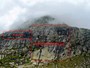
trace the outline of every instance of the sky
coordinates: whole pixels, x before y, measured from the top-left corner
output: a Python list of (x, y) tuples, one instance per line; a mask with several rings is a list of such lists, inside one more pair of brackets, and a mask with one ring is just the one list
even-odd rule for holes
[(67, 24), (72, 26), (76, 26), (82, 28), (86, 28), (90, 29), (90, 0), (0, 0), (0, 32), (3, 32), (7, 30), (11, 30), (13, 26), (14, 27), (19, 26), (21, 24), (23, 23), (21, 22), (24, 22), (32, 18), (37, 18), (41, 16), (48, 15), (50, 15), (54, 17), (61, 22), (65, 22)]

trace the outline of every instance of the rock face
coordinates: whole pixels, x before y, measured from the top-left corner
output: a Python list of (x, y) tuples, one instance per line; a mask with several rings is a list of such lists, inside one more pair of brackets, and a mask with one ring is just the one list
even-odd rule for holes
[[(90, 30), (77, 28), (75, 27), (58, 26), (32, 26), (34, 27), (30, 28), (33, 32), (33, 42), (47, 42), (45, 43), (50, 42), (64, 42), (64, 46), (50, 45), (46, 46), (48, 45), (43, 45), (42, 48), (42, 52), (43, 50), (44, 51), (46, 47), (48, 47), (48, 51), (47, 53), (49, 52), (50, 54), (53, 53), (54, 57), (52, 55), (51, 58), (53, 57), (52, 61), (53, 60), (54, 60), (58, 58), (58, 60), (70, 57), (77, 55), (79, 55), (83, 53), (89, 53), (90, 51), (90, 47), (89, 49), (90, 45), (90, 39), (89, 34), (90, 36)], [(46, 55), (45, 56), (48, 54), (44, 54), (43, 52), (41, 53), (41, 59), (43, 56), (42, 54)], [(39, 53), (41, 52), (36, 50), (35, 53), (36, 51), (37, 52), (37, 56), (38, 56), (38, 51)], [(35, 54), (34, 56), (33, 54), (33, 57), (36, 56), (36, 53)], [(40, 58), (36, 58), (36, 59), (40, 59)]]
[[(37, 42), (41, 43), (43, 42), (47, 44), (38, 44), (42, 46), (40, 47), (41, 46), (37, 46), (37, 44), (33, 44), (31, 45), (35, 47), (33, 49), (37, 48), (38, 49), (34, 51), (37, 51), (37, 55), (39, 55), (38, 52), (41, 52), (37, 50), (41, 48), (44, 53), (45, 48), (47, 48), (49, 53), (51, 53), (49, 54), (53, 53), (54, 57), (52, 55), (51, 58), (53, 57), (53, 61), (54, 60), (58, 58), (59, 59), (64, 57), (64, 58), (69, 56), (78, 55), (84, 52), (85, 52), (89, 53), (90, 51), (89, 52), (90, 48), (89, 49), (90, 45), (90, 42), (89, 44), (90, 40), (90, 35), (89, 37), (90, 33), (90, 30), (75, 28), (77, 27), (69, 27), (65, 25), (65, 26), (63, 25), (59, 26), (51, 25), (53, 26), (48, 26), (45, 24), (44, 23), (42, 27), (41, 24), (37, 26), (37, 24), (35, 25), (30, 27), (29, 30), (32, 30), (32, 41), (30, 42), (34, 43)], [(30, 40), (7, 40), (9, 41), (2, 40), (2, 43), (4, 43), (4, 46), (8, 46), (8, 48), (13, 48), (14, 46), (14, 48), (27, 46), (28, 48), (30, 44), (29, 41)], [(57, 43), (64, 42), (64, 44), (62, 47), (61, 45), (57, 46), (57, 44), (51, 44), (47, 45), (48, 42), (52, 43), (59, 42)], [(43, 53), (42, 52), (40, 58), (42, 55), (42, 54), (47, 55)], [(13, 33), (14, 32), (10, 33), (13, 34)], [(17, 43), (18, 45), (15, 44)], [(29, 51), (28, 49), (27, 51)], [(25, 49), (24, 50), (25, 52)], [(32, 52), (33, 54), (33, 51)]]
[[(14, 37), (15, 38), (17, 39), (14, 40), (8, 40), (2, 39), (2, 35), (0, 35), (0, 54), (7, 54), (4, 57), (10, 54), (15, 55), (16, 55), (20, 54), (18, 55), (23, 57), (19, 60), (20, 62), (26, 58), (30, 58), (30, 59), (33, 64), (37, 64), (41, 62), (43, 63), (48, 62), (54, 61), (57, 60), (61, 60), (71, 57), (78, 55), (82, 55), (86, 53), (90, 54), (90, 30), (81, 28), (72, 27), (65, 24), (57, 24), (59, 25), (52, 24), (48, 24), (44, 22), (44, 23), (37, 24), (33, 24), (27, 28), (27, 30), (31, 30), (32, 32), (33, 33), (29, 34), (32, 38), (32, 40), (31, 41), (26, 39), (27, 40), (22, 40), (16, 38), (19, 38), (21, 37)], [(16, 34), (14, 33), (16, 32), (6, 32), (5, 34), (4, 32), (4, 37), (7, 38), (7, 34), (9, 38), (12, 38), (12, 34)], [(48, 17), (47, 16), (39, 20), (37, 20), (38, 22), (45, 18), (45, 22), (46, 21), (50, 18), (49, 20), (53, 20), (53, 18)], [(29, 37), (27, 33), (26, 36), (26, 37), (24, 35), (24, 39)], [(16, 33), (17, 34), (21, 32), (19, 32), (15, 31), (17, 32)], [(60, 45), (58, 45), (54, 43), (58, 43)], [(64, 43), (63, 45), (60, 43)], [(23, 32), (21, 33), (22, 35), (23, 33)], [(25, 28), (24, 31), (26, 30)], [(22, 63), (24, 63), (23, 61)], [(38, 44), (35, 44), (36, 43)], [(42, 43), (44, 44), (41, 44)], [(17, 62), (18, 64), (18, 61)]]

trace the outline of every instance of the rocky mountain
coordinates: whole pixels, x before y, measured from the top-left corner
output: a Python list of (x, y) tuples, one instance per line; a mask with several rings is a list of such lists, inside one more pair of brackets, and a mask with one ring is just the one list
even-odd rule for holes
[[(48, 20), (49, 21), (51, 21), (55, 19), (49, 16), (44, 16), (34, 21), (34, 24), (31, 25), (22, 30), (22, 29), (17, 30), (13, 31), (6, 32), (0, 35), (0, 66), (3, 67), (7, 67), (9, 68), (14, 67), (18, 67), (18, 65), (23, 68), (25, 63), (27, 66), (25, 67), (32, 68), (34, 66), (41, 68), (41, 66), (47, 66), (47, 68), (52, 68), (53, 64), (55, 64), (55, 67), (58, 68), (90, 68), (90, 30), (88, 29), (73, 27), (69, 26), (65, 24), (49, 24)], [(63, 61), (64, 60), (66, 61)], [(71, 64), (73, 65), (70, 65)]]

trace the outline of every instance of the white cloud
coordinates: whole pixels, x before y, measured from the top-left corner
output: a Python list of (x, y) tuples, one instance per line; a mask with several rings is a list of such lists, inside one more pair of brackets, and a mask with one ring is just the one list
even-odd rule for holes
[(44, 0), (20, 0), (20, 1), (29, 6), (32, 6), (38, 3), (46, 1)]
[(36, 17), (41, 16), (47, 14), (45, 15), (51, 14), (53, 16), (58, 17), (58, 19), (62, 20), (60, 21), (64, 21), (68, 24), (69, 23), (70, 25), (74, 25), (79, 27), (90, 28), (89, 26), (90, 26), (89, 24), (90, 20), (90, 0), (0, 0), (0, 25), (1, 29), (0, 29), (1, 31), (2, 29), (5, 30), (9, 29), (10, 26), (15, 22), (17, 25), (18, 23), (14, 21), (16, 21), (20, 20), (25, 19), (28, 17)]
[(0, 17), (0, 23), (1, 21), (0, 26), (1, 28), (3, 26), (4, 31), (5, 30), (9, 30), (9, 28), (13, 23), (16, 19), (17, 21), (18, 16), (26, 11), (26, 10), (22, 8), (17, 6), (18, 7), (16, 7), (11, 10), (5, 15)]
[(0, 16), (2, 16), (8, 13), (8, 11), (12, 9), (17, 5), (14, 0), (0, 0)]

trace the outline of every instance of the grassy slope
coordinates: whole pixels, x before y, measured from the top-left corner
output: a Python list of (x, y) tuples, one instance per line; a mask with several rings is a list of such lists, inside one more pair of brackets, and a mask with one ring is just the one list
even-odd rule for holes
[[(82, 65), (82, 68), (90, 68), (90, 54), (87, 55), (89, 56), (83, 55), (85, 56), (80, 55), (72, 57), (73, 58), (63, 60), (63, 61), (51, 63), (47, 65), (44, 65), (43, 67), (46, 68), (81, 68)], [(39, 66), (39, 68), (43, 68), (41, 67), (43, 66)], [(89, 67), (86, 67), (86, 63), (88, 66)], [(87, 60), (87, 63), (86, 62)], [(57, 66), (58, 67), (56, 67), (56, 66)]]
[[(75, 56), (71, 58), (69, 58), (59, 62), (53, 62), (52, 64), (52, 62), (47, 65), (43, 65), (43, 68), (56, 68), (57, 65), (57, 68), (81, 68), (81, 66), (84, 68), (89, 68), (90, 68), (90, 54), (87, 54), (86, 52), (86, 54)], [(11, 68), (9, 66), (9, 62), (15, 62), (17, 60), (10, 60), (11, 55), (10, 57), (9, 55), (8, 57), (6, 57), (1, 60), (0, 61), (2, 61), (3, 65), (2, 66), (4, 65), (4, 67)], [(31, 66), (31, 63), (29, 62), (24, 65), (26, 66), (23, 65), (24, 68), (28, 67), (26, 68), (33, 68), (29, 66)], [(13, 56), (11, 57), (16, 58), (18, 59), (20, 57), (16, 56)], [(39, 68), (42, 68), (42, 66), (39, 66)], [(86, 64), (89, 66), (87, 67), (86, 66)], [(34, 66), (34, 68), (35, 68), (35, 67)], [(86, 63), (86, 62), (87, 62), (87, 63)]]

